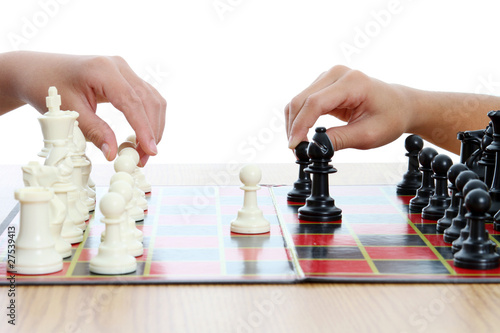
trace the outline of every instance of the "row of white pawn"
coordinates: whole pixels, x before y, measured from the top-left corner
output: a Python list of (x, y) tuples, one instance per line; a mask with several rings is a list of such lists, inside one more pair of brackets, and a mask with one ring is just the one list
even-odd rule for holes
[(90, 272), (97, 274), (112, 275), (127, 274), (136, 271), (137, 263), (135, 257), (143, 256), (143, 232), (136, 227), (136, 222), (144, 221), (144, 212), (148, 209), (145, 193), (138, 185), (147, 183), (143, 174), (137, 166), (140, 158), (135, 149), (126, 142), (119, 147), (119, 156), (115, 161), (114, 165), (116, 173), (111, 177), (109, 191), (100, 199), (99, 208), (103, 216), (101, 222), (105, 224), (105, 229), (101, 235), (101, 242), (99, 246), (97, 255), (90, 260), (89, 267)]
[[(60, 206), (53, 189), (48, 187), (26, 187), (15, 191), (15, 197), (20, 203), (20, 218), (19, 231), (15, 245), (15, 264), (8, 267), (9, 271), (21, 274), (35, 275), (53, 273), (63, 269), (62, 259), (72, 256), (71, 243), (62, 236), (63, 223), (67, 209)], [(118, 238), (112, 230), (108, 242), (104, 232), (102, 244), (91, 268), (93, 272), (101, 274), (123, 274), (122, 271), (109, 270), (106, 265), (103, 269), (99, 264), (106, 255), (107, 244), (114, 244), (116, 239), (121, 239), (128, 253), (133, 256), (140, 256), (143, 252), (142, 240), (143, 236), (141, 231), (135, 227), (135, 222), (144, 220), (144, 212), (149, 208), (144, 192), (136, 185), (140, 182), (147, 183), (142, 172), (137, 166), (139, 159), (137, 151), (127, 144), (120, 146), (119, 156), (114, 163), (115, 174), (110, 179), (110, 192), (119, 195), (124, 202), (122, 211), (119, 218), (123, 223), (119, 224), (120, 235)], [(116, 220), (116, 216), (110, 213), (112, 217), (106, 218), (107, 212), (114, 209), (107, 206), (108, 199), (99, 205), (104, 216), (103, 221)], [(82, 229), (78, 228), (77, 232), (82, 233)], [(110, 260), (115, 262), (115, 257)]]

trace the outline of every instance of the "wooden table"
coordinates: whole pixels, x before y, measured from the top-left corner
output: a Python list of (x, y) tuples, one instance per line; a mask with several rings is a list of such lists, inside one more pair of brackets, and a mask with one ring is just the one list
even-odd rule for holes
[[(500, 330), (500, 285), (492, 284), (347, 284), (342, 283), (320, 284), (271, 285), (267, 284), (244, 285), (86, 286), (16, 286), (16, 327), (7, 324), (8, 288), (2, 287), (0, 294), (1, 313), (0, 332), (119, 332), (172, 332), (437, 332), (494, 332)], [(234, 166), (220, 165), (169, 165), (165, 166), (151, 165), (146, 168), (147, 177), (154, 185), (172, 185), (176, 184), (195, 185), (213, 183), (224, 185), (239, 184), (237, 174), (231, 171)], [(339, 173), (330, 177), (332, 184), (395, 184), (405, 169), (402, 165), (339, 165)], [(0, 186), (0, 222), (5, 218), (14, 205), (13, 190), (22, 186), (21, 174), (18, 166), (2, 166), (2, 182)], [(295, 180), (297, 170), (294, 164), (281, 165), (262, 165), (263, 175), (262, 183), (290, 184)], [(110, 165), (94, 168), (92, 176), (97, 185), (106, 185), (113, 171)]]

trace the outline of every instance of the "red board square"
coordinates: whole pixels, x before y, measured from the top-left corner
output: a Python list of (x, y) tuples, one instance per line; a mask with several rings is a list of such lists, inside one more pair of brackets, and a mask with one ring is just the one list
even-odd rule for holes
[(198, 279), (202, 280), (204, 275), (220, 275), (221, 273), (220, 262), (152, 262), (150, 269), (150, 275), (196, 275)]
[[(92, 258), (96, 256), (98, 252), (98, 248), (85, 248), (83, 249), (82, 249), (78, 258), (78, 262), (89, 262)], [(136, 257), (137, 262), (138, 261), (146, 261), (148, 253), (148, 249), (144, 249), (143, 255)]]
[(416, 232), (411, 225), (407, 224), (375, 224), (371, 223), (369, 224), (354, 224), (350, 227), (355, 231), (356, 234), (381, 234), (385, 235), (390, 234), (415, 234)]
[(486, 230), (492, 235), (496, 235), (500, 234), (500, 231), (495, 230), (493, 229), (493, 225), (492, 223), (488, 223), (484, 226), (486, 226)]
[(391, 259), (408, 260), (417, 259), (436, 260), (437, 258), (430, 248), (426, 247), (396, 247), (364, 247), (370, 257), (373, 259)]
[(332, 245), (341, 246), (357, 246), (357, 245), (352, 235), (345, 235), (337, 234), (339, 235), (331, 234), (307, 234), (309, 235), (301, 234), (293, 234), (292, 237), (295, 246), (334, 246)]
[(79, 262), (86, 261), (88, 262), (89, 261), (98, 254), (98, 249), (96, 248), (83, 248), (78, 259)]
[(321, 273), (327, 273), (331, 274), (342, 273), (373, 273), (373, 271), (365, 260), (299, 260), (302, 269), (306, 275), (310, 274)]
[(286, 252), (283, 248), (226, 248), (225, 251), (225, 259), (228, 261), (267, 261), (265, 260), (276, 261), (280, 260), (283, 261), (287, 261), (289, 260), (288, 256)]
[(217, 248), (219, 245), (218, 236), (156, 236), (154, 242), (154, 247), (157, 248)]
[(444, 243), (444, 239), (443, 234), (428, 234), (424, 235), (429, 242), (434, 246), (450, 246), (452, 245), (445, 242)]
[(412, 214), (414, 213), (409, 213), (408, 216), (409, 220), (415, 224), (436, 224), (437, 222), (437, 221), (425, 219), (422, 218), (420, 213)]
[(406, 196), (397, 196), (397, 201), (402, 204), (407, 205), (409, 205), (410, 200), (415, 197), (413, 196), (410, 195)]

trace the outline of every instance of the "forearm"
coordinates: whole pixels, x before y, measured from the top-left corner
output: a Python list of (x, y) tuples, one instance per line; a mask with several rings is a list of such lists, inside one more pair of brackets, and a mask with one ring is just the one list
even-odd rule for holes
[(20, 98), (16, 87), (18, 83), (16, 72), (23, 70), (19, 56), (23, 52), (11, 52), (0, 54), (0, 116), (25, 104)]
[(449, 151), (460, 154), (460, 142), (457, 138), (457, 132), (464, 131), (482, 129), (486, 127), (490, 120), (487, 115), (488, 111), (500, 109), (500, 97), (485, 95), (462, 93), (434, 92), (417, 90), (418, 89), (407, 88), (410, 104), (413, 105), (411, 112), (412, 117), (407, 132), (417, 134), (426, 140)]

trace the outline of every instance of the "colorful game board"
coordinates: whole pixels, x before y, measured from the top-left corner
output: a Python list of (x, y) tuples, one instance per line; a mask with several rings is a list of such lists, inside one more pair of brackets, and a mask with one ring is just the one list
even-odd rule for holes
[[(304, 281), (347, 282), (500, 282), (500, 269), (478, 271), (454, 268), (450, 247), (435, 230), (435, 222), (421, 219), (420, 214), (408, 214), (407, 205), (410, 197), (397, 197), (393, 186), (331, 186), (331, 193), (338, 207), (343, 210), (342, 222), (318, 223), (300, 221), (296, 218), (298, 206), (287, 203), (286, 195), (291, 187), (263, 187), (258, 193), (259, 206), (271, 224), (271, 233), (259, 235), (240, 235), (230, 233), (229, 226), (243, 202), (243, 191), (236, 187), (209, 187), (174, 186), (170, 187), (153, 187), (152, 193), (148, 198), (149, 208), (144, 222), (137, 224), (144, 234), (144, 255), (137, 258), (138, 270), (132, 274), (117, 276), (96, 275), (89, 272), (88, 262), (97, 252), (103, 226), (98, 210), (90, 220), (82, 243), (73, 247), (73, 256), (65, 261), (63, 272), (38, 276), (16, 275), (16, 284), (104, 284), (187, 283), (291, 283)], [(8, 226), (17, 231), (19, 218), (16, 207), (1, 225), (0, 256), (4, 259), (0, 266), (0, 275), (6, 277)], [(500, 235), (488, 225), (491, 239), (498, 244)], [(10, 283), (6, 278), (1, 278), (0, 284)], [(105, 189), (99, 189), (98, 198), (104, 193)]]

